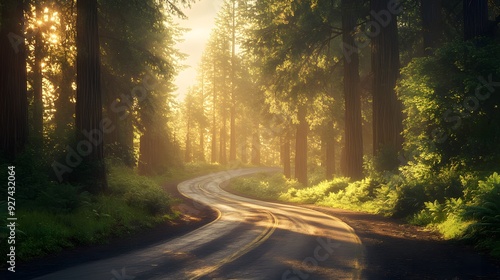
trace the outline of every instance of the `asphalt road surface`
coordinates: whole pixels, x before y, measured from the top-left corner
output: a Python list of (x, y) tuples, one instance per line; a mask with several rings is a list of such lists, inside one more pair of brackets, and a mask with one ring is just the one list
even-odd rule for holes
[(219, 185), (231, 178), (259, 172), (274, 171), (268, 168), (253, 168), (220, 172), (185, 181), (177, 185), (180, 193), (198, 202), (192, 209), (203, 209), (202, 204), (209, 205), (219, 213), (218, 219), (189, 233), (174, 239), (111, 258), (88, 263), (58, 271), (35, 279), (110, 280), (168, 279), (271, 279), (360, 279), (363, 266), (364, 250), (359, 238), (349, 226), (336, 218), (310, 209), (250, 199), (231, 194), (221, 189)]

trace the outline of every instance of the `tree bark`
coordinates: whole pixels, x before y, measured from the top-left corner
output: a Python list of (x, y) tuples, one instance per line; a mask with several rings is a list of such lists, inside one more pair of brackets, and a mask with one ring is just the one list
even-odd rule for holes
[(226, 143), (226, 121), (224, 116), (223, 121), (222, 127), (220, 130), (220, 142), (219, 161), (222, 165), (227, 164), (227, 160)]
[(77, 36), (76, 40), (77, 50), (77, 78), (76, 109), (75, 113), (76, 119), (77, 138), (81, 141), (87, 141), (85, 134), (97, 133), (101, 135), (100, 142), (95, 136), (92, 148), (86, 157), (93, 174), (94, 181), (88, 190), (99, 192), (107, 188), (107, 183), (104, 162), (103, 146), (105, 134), (101, 126), (102, 116), (102, 102), (100, 72), (100, 55), (98, 29), (97, 0), (77, 0)]
[[(205, 160), (205, 137), (204, 133), (205, 131), (205, 127), (199, 122), (198, 121), (199, 129), (199, 153), (198, 160), (202, 162), (206, 161)], [(201, 72), (202, 78), (201, 86), (200, 99), (200, 108), (204, 108), (204, 102), (205, 98), (204, 89), (204, 70), (202, 66), (202, 74)]]
[(204, 127), (201, 125), (200, 124), (199, 131), (199, 153), (198, 160), (202, 162), (206, 161), (205, 160), (205, 153), (204, 148), (205, 150), (204, 135)]
[(26, 49), (24, 35), (24, 13), (23, 9), (24, 1), (13, 0), (3, 1), (1, 7), (0, 30), (0, 61), (3, 63), (0, 69), (0, 152), (10, 161), (14, 160), (19, 153), (24, 149), (28, 137), (27, 84), (26, 59)]
[(56, 110), (54, 114), (56, 128), (55, 129), (55, 133), (57, 137), (63, 137), (65, 133), (69, 128), (72, 123), (74, 123), (73, 113), (75, 108), (74, 107), (70, 100), (72, 98), (75, 96), (74, 90), (72, 87), (72, 83), (75, 78), (75, 72), (74, 68), (65, 57), (61, 64), (61, 75), (59, 85), (58, 96), (55, 102), (55, 106)]
[[(42, 65), (41, 67), (44, 52), (43, 49), (42, 33), (39, 29), (35, 36), (34, 56), (33, 79), (33, 121), (34, 135), (39, 143), (40, 142), (43, 141), (43, 114), (44, 110), (43, 99), (43, 86)], [(42, 8), (40, 2), (40, 0), (36, 0), (35, 3), (36, 16), (39, 17), (42, 13)]]
[(464, 22), (464, 40), (470, 40), (477, 37), (488, 35), (488, 0), (463, 0)]
[[(349, 58), (344, 57), (343, 68), (344, 66), (344, 88), (345, 110), (345, 151), (346, 155), (344, 164), (346, 173), (344, 175), (355, 180), (363, 178), (363, 150), (362, 127), (361, 107), (359, 83), (360, 83), (359, 70), (359, 59), (357, 51), (351, 54)], [(350, 46), (355, 46), (353, 34), (355, 30), (356, 22), (355, 10), (356, 6), (356, 2), (342, 0), (342, 16), (343, 42)]]
[[(377, 155), (383, 149), (395, 155), (400, 151), (402, 144), (402, 106), (395, 93), (395, 87), (399, 72), (400, 63), (399, 58), (398, 36), (396, 15), (393, 14), (386, 27), (380, 27), (380, 31), (377, 36), (373, 37), (371, 42), (372, 46), (371, 53), (372, 60), (373, 86), (373, 146), (374, 154)], [(389, 0), (371, 0), (371, 10), (378, 14), (381, 11), (386, 11)], [(377, 22), (377, 20), (372, 16), (372, 21)]]
[(287, 130), (283, 138), (283, 144), (282, 153), (283, 151), (282, 157), (282, 161), (284, 172), (284, 176), (289, 179), (291, 178), (291, 160), (290, 151), (291, 147), (290, 142), (290, 132), (287, 128)]
[(236, 27), (235, 20), (236, 14), (235, 7), (236, 0), (232, 0), (232, 16), (231, 37), (232, 35), (231, 42), (231, 96), (230, 119), (230, 146), (229, 161), (236, 161), (236, 130), (235, 126), (236, 110), (236, 97), (235, 88), (236, 84), (235, 65), (236, 61), (235, 56), (236, 34)]
[[(73, 44), (74, 38), (71, 38), (70, 32), (67, 32), (62, 42), (63, 57), (60, 63), (61, 65), (61, 70), (57, 98), (55, 101), (55, 111), (54, 115), (55, 123), (55, 136), (62, 139), (71, 126), (75, 122), (73, 116), (75, 108), (74, 107), (70, 100), (75, 98), (75, 91), (72, 86), (72, 84), (75, 80), (75, 70), (74, 60), (70, 48), (70, 44)], [(69, 19), (73, 14), (72, 12), (66, 11), (61, 16), (61, 26), (65, 26), (72, 23)]]
[(326, 179), (333, 179), (335, 172), (336, 167), (335, 164), (335, 139), (333, 133), (333, 123), (334, 122), (330, 121), (327, 128), (324, 139), (325, 145), (325, 175)]
[(216, 71), (216, 61), (214, 58), (213, 65), (213, 74), (212, 81), (213, 85), (212, 110), (212, 129), (211, 150), (211, 163), (213, 163), (217, 162), (217, 147), (216, 140), (217, 136), (216, 115), (216, 103), (217, 99), (216, 86), (216, 79), (215, 75)]
[(254, 125), (254, 129), (252, 137), (252, 143), (251, 160), (251, 164), (254, 165), (260, 165), (261, 163), (260, 139), (260, 125), (257, 121)]
[(190, 116), (188, 116), (187, 127), (186, 137), (186, 141), (185, 146), (186, 146), (185, 151), (185, 155), (184, 160), (186, 163), (192, 161), (191, 152), (192, 154), (191, 148), (191, 144), (190, 133), (191, 125)]
[(432, 55), (434, 49), (440, 46), (441, 41), (443, 37), (443, 28), (444, 28), (442, 20), (442, 0), (421, 0), (421, 7), (422, 29), (423, 42), (424, 52), (427, 55)]
[(308, 185), (307, 162), (307, 144), (308, 126), (306, 118), (307, 112), (305, 105), (299, 105), (298, 113), (297, 117), (299, 122), (296, 126), (296, 130), (295, 165), (295, 177), (298, 181), (304, 185)]

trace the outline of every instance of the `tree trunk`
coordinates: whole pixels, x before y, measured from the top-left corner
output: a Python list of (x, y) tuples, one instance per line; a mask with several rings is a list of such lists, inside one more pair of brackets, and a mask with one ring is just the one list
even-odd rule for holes
[(219, 156), (219, 162), (224, 165), (227, 164), (227, 160), (226, 143), (226, 121), (224, 117), (222, 127), (220, 130), (220, 147)]
[(307, 142), (308, 126), (306, 118), (307, 112), (305, 105), (299, 105), (298, 114), (298, 119), (299, 123), (296, 125), (296, 129), (295, 166), (295, 177), (298, 181), (304, 185), (308, 185), (307, 172)]
[(201, 125), (200, 124), (199, 131), (199, 155), (198, 160), (202, 162), (206, 161), (205, 160), (205, 153), (204, 148), (205, 150), (204, 135), (204, 127)]
[(247, 132), (245, 129), (241, 129), (240, 140), (240, 146), (239, 144), (240, 152), (240, 158), (242, 163), (244, 164), (248, 163), (247, 143)]
[(23, 5), (24, 1), (13, 0), (3, 1), (1, 6), (0, 25), (0, 61), (3, 63), (0, 69), (0, 152), (10, 161), (14, 160), (18, 153), (23, 150), (28, 138), (27, 85), (26, 58), (26, 49), (24, 37), (22, 37), (24, 33), (24, 20)]
[(236, 18), (235, 6), (236, 0), (232, 0), (232, 16), (231, 37), (232, 35), (231, 42), (231, 96), (230, 119), (230, 150), (229, 161), (236, 161), (236, 131), (235, 127), (236, 109), (236, 104), (235, 87), (236, 83), (235, 68), (235, 61), (236, 63), (235, 54), (236, 37), (236, 33), (235, 16)]
[(216, 79), (215, 75), (216, 71), (216, 61), (214, 58), (213, 67), (213, 75), (212, 80), (213, 85), (212, 112), (212, 129), (211, 150), (211, 163), (213, 163), (217, 162), (217, 147), (216, 140), (217, 136), (216, 115), (216, 103), (217, 99), (216, 86)]
[(291, 178), (291, 164), (290, 148), (291, 150), (290, 141), (290, 131), (287, 129), (286, 133), (285, 133), (283, 141), (284, 141), (282, 150), (283, 152), (282, 159), (284, 172), (284, 176), (289, 179)]
[[(202, 162), (206, 161), (205, 160), (205, 137), (204, 133), (205, 131), (205, 127), (199, 122), (198, 121), (199, 129), (199, 153), (198, 160)], [(200, 99), (200, 108), (205, 108), (204, 105), (205, 96), (204, 93), (204, 71), (202, 66), (202, 74), (201, 72), (202, 78), (201, 86)], [(203, 115), (204, 117), (204, 112)]]
[(69, 100), (75, 96), (72, 84), (75, 78), (74, 68), (67, 60), (65, 57), (61, 64), (61, 71), (60, 84), (58, 92), (58, 96), (55, 102), (55, 106), (56, 110), (54, 114), (56, 128), (55, 129), (55, 133), (57, 137), (63, 137), (65, 133), (69, 128), (74, 121), (73, 114), (75, 109), (73, 105)]
[(171, 152), (169, 155), (169, 146), (170, 142), (165, 130), (160, 129), (160, 130), (150, 127), (146, 127), (144, 133), (140, 138), (139, 159), (138, 167), (140, 175), (155, 175), (164, 173), (172, 162), (168, 162), (168, 158), (176, 158)]
[[(44, 50), (43, 49), (42, 33), (39, 29), (35, 36), (34, 56), (33, 79), (33, 90), (34, 94), (33, 105), (33, 125), (34, 135), (38, 142), (43, 141), (43, 116), (44, 108), (43, 104), (42, 69), (42, 62)], [(35, 3), (36, 15), (38, 19), (42, 13), (42, 8), (40, 2), (40, 0), (36, 0)]]
[[(349, 59), (344, 56), (344, 87), (345, 109), (345, 151), (346, 155), (344, 164), (346, 173), (344, 175), (355, 180), (363, 178), (363, 151), (362, 128), (361, 106), (359, 85), (360, 81), (359, 72), (359, 59), (357, 50), (350, 55)], [(355, 11), (356, 3), (348, 0), (342, 0), (342, 16), (343, 42), (348, 45), (355, 46), (353, 35), (355, 31), (356, 21)]]
[(254, 165), (260, 165), (261, 163), (260, 139), (260, 125), (257, 121), (254, 125), (254, 129), (252, 137), (252, 143), (251, 160), (251, 164)]
[(325, 173), (326, 179), (333, 179), (335, 172), (335, 140), (333, 132), (333, 123), (334, 122), (330, 121), (324, 137), (325, 146)]
[(188, 117), (187, 129), (186, 136), (186, 142), (185, 155), (184, 160), (186, 163), (191, 162), (192, 158), (191, 157), (191, 147), (190, 130), (190, 124), (189, 115)]
[(442, 10), (442, 0), (421, 0), (421, 7), (422, 29), (424, 52), (427, 55), (431, 55), (435, 49), (439, 46), (443, 37), (443, 33)]
[(482, 36), (488, 35), (488, 0), (463, 0), (464, 22), (464, 39), (469, 40), (477, 37)]
[(102, 110), (100, 70), (100, 55), (98, 29), (97, 0), (77, 0), (77, 36), (76, 40), (77, 50), (77, 78), (76, 109), (75, 113), (76, 119), (77, 139), (81, 141), (89, 141), (87, 135), (101, 135), (93, 138), (93, 145), (90, 151), (86, 152), (86, 159), (91, 169), (91, 174), (93, 179), (92, 186), (88, 186), (90, 191), (97, 192), (103, 191), (107, 187), (107, 183), (104, 162), (103, 146), (105, 134), (101, 126), (102, 116)]
[[(55, 136), (61, 139), (68, 134), (66, 133), (75, 121), (73, 116), (75, 108), (74, 107), (70, 100), (75, 98), (75, 91), (72, 86), (72, 84), (75, 80), (75, 67), (70, 48), (70, 34), (66, 32), (65, 37), (62, 41), (63, 56), (61, 60), (61, 67), (59, 85), (57, 97), (55, 101), (55, 111), (54, 115), (55, 125)], [(66, 11), (61, 17), (61, 26), (65, 26), (70, 23), (69, 17), (70, 17), (74, 14)]]
[[(372, 38), (372, 71), (374, 79), (373, 84), (373, 144), (374, 154), (377, 155), (383, 150), (396, 157), (402, 146), (402, 106), (396, 95), (395, 90), (396, 81), (398, 77), (400, 64), (399, 59), (399, 53), (397, 23), (396, 15), (392, 15), (391, 19), (388, 23), (386, 27), (380, 27), (378, 34)], [(377, 14), (381, 11), (386, 11), (389, 0), (371, 0), (371, 9)], [(396, 163), (398, 159), (391, 159), (388, 161)], [(384, 169), (391, 169), (397, 166), (388, 166)], [(372, 16), (372, 20), (377, 23), (377, 20)]]

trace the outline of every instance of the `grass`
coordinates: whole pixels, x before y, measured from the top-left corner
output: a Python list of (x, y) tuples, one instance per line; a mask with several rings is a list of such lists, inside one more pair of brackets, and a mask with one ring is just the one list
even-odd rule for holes
[(388, 187), (383, 187), (375, 188), (375, 184), (368, 180), (353, 182), (349, 182), (348, 178), (338, 178), (327, 181), (326, 180), (310, 187), (305, 187), (294, 180), (287, 179), (281, 174), (260, 174), (255, 176), (243, 178), (236, 178), (230, 181), (229, 188), (241, 193), (264, 199), (286, 202), (309, 204), (331, 207), (389, 215), (393, 208), (397, 198), (393, 190)]
[(48, 212), (44, 212), (24, 211), (19, 213), (19, 230), (23, 232), (19, 235), (18, 260), (28, 260), (33, 258), (60, 251), (65, 248), (69, 248), (81, 245), (94, 244), (106, 242), (109, 238), (130, 233), (146, 227), (150, 227), (162, 220), (161, 218), (148, 216), (145, 211), (136, 207), (132, 207), (124, 203), (118, 198), (107, 196), (102, 196), (97, 198), (92, 204), (80, 207), (72, 213), (57, 214)]
[(285, 201), (280, 196), (281, 194), (292, 188), (301, 188), (301, 186), (296, 180), (288, 180), (281, 174), (260, 173), (247, 177), (238, 177), (230, 180), (228, 188), (241, 193), (265, 200)]
[[(104, 194), (92, 195), (86, 192), (81, 192), (79, 188), (71, 185), (55, 184), (43, 179), (32, 193), (37, 192), (36, 196), (28, 197), (17, 203), (20, 205), (16, 214), (18, 221), (16, 229), (16, 261), (24, 262), (70, 248), (84, 245), (105, 243), (114, 238), (131, 234), (153, 227), (165, 221), (178, 218), (179, 214), (171, 211), (171, 206), (174, 202), (170, 195), (161, 188), (161, 184), (168, 182), (176, 182), (204, 174), (224, 170), (225, 166), (215, 164), (199, 163), (187, 164), (181, 168), (171, 170), (164, 175), (154, 177), (138, 176), (134, 170), (119, 164), (113, 163), (109, 164), (108, 189)], [(0, 238), (5, 240), (9, 233), (5, 227), (0, 230)], [(4, 242), (0, 245), (2, 251), (7, 252), (8, 244)], [(8, 207), (2, 207), (3, 212)], [(32, 177), (30, 181), (37, 181)]]
[(263, 199), (285, 202), (308, 204), (379, 214), (386, 216), (406, 217), (409, 223), (425, 227), (438, 232), (446, 239), (451, 239), (469, 241), (480, 248), (489, 251), (494, 257), (500, 257), (500, 229), (500, 175), (496, 173), (481, 181), (478, 177), (462, 177), (461, 187), (464, 195), (458, 197), (444, 197), (441, 201), (435, 200), (431, 202), (426, 200), (434, 193), (447, 194), (439, 190), (445, 190), (454, 185), (457, 180), (447, 180), (418, 183), (406, 181), (395, 175), (386, 180), (380, 180), (368, 178), (360, 181), (351, 182), (346, 178), (338, 178), (313, 184), (309, 187), (305, 187), (292, 180), (287, 180), (282, 174), (259, 174), (255, 176), (242, 178), (236, 178), (231, 181), (227, 188), (247, 195)]
[[(170, 208), (172, 200), (153, 179), (142, 176), (136, 175), (134, 171), (122, 166), (112, 166), (108, 179), (109, 188), (106, 193), (95, 196), (85, 192), (79, 192), (77, 188), (70, 185), (49, 185), (32, 200), (26, 199), (18, 202), (16, 236), (16, 256), (17, 261), (23, 262), (57, 252), (65, 249), (83, 245), (104, 243), (113, 238), (130, 234), (155, 226), (162, 222), (178, 218), (178, 213), (173, 213)], [(0, 237), (5, 238), (9, 233), (4, 227), (0, 232)], [(64, 190), (58, 196), (49, 194), (62, 188)], [(1, 246), (3, 251), (7, 250), (7, 245), (5, 241)]]

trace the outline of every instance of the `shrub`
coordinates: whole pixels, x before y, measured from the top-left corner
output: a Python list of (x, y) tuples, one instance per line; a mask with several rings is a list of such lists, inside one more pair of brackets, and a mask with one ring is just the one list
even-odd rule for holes
[(81, 203), (89, 199), (89, 192), (80, 192), (80, 188), (67, 184), (51, 184), (46, 187), (46, 189), (41, 191), (36, 200), (36, 204), (38, 208), (43, 209), (55, 213), (68, 213), (73, 211), (79, 207)]
[(472, 223), (467, 230), (467, 238), (471, 239), (481, 247), (491, 250), (492, 254), (496, 256), (500, 256), (500, 227), (500, 174), (494, 173), (483, 181), (479, 181), (477, 190), (473, 191), (475, 197), (473, 200), (473, 205), (466, 208), (465, 218), (473, 222)]
[(287, 192), (280, 195), (281, 200), (294, 202), (301, 203), (315, 203), (320, 200), (323, 199), (331, 193), (341, 190), (345, 189), (348, 185), (348, 178), (338, 178), (328, 181), (324, 181), (314, 186), (309, 187), (301, 189), (291, 188)]
[(426, 226), (436, 229), (442, 234), (444, 238), (449, 239), (460, 237), (463, 235), (468, 225), (468, 222), (464, 221), (462, 217), (465, 209), (465, 202), (460, 198), (448, 198), (444, 203), (440, 203), (436, 200), (433, 202), (425, 202), (425, 208), (411, 218), (410, 222), (417, 225)]
[(160, 188), (156, 186), (143, 186), (143, 188), (134, 188), (124, 194), (124, 199), (129, 205), (139, 207), (146, 210), (150, 215), (156, 215), (166, 213), (170, 210), (170, 199), (169, 195)]
[(120, 166), (111, 168), (111, 173), (108, 179), (108, 183), (110, 191), (113, 194), (123, 198), (129, 205), (139, 207), (145, 210), (152, 215), (156, 215), (169, 212), (171, 199), (169, 195), (153, 180), (147, 177), (137, 175), (128, 168), (123, 166)]

